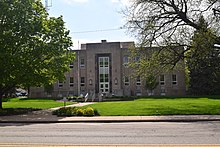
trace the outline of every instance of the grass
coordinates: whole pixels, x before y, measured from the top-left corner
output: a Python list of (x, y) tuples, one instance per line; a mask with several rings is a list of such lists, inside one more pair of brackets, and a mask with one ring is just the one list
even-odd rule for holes
[[(3, 115), (8, 115), (23, 114), (32, 111), (38, 110), (51, 108), (63, 106), (65, 104), (62, 102), (58, 102), (52, 99), (44, 98), (6, 98), (8, 99), (3, 99), (3, 110), (0, 110), (0, 116)], [(72, 102), (67, 102), (66, 105), (73, 104)]]
[[(9, 99), (5, 102), (3, 102), (3, 108), (30, 108), (45, 109), (57, 107), (63, 106), (64, 104), (63, 102), (58, 102), (52, 99), (44, 98), (11, 98)], [(72, 102), (68, 102), (65, 104), (69, 105), (69, 104), (73, 104)]]
[(93, 108), (97, 110), (101, 116), (141, 116), (162, 115), (220, 115), (220, 95), (219, 97), (215, 97), (185, 98), (173, 98), (175, 97), (167, 98), (142, 98), (132, 101), (107, 102), (102, 102), (93, 104), (88, 106)]

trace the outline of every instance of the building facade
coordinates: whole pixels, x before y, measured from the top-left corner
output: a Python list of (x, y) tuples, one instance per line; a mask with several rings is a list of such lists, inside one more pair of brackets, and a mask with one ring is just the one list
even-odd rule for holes
[(185, 74), (184, 70), (173, 71), (165, 74), (161, 74), (158, 78), (159, 85), (152, 91), (147, 90), (145, 84), (144, 79), (140, 76), (135, 77), (131, 76), (132, 69), (128, 67), (129, 57), (129, 46), (134, 46), (134, 42), (108, 42), (103, 39), (101, 43), (89, 43), (81, 45), (81, 50), (75, 50), (76, 54), (76, 59), (70, 66), (70, 72), (66, 73), (66, 81), (57, 81), (53, 87), (53, 91), (49, 93), (42, 87), (34, 87), (30, 88), (29, 97), (58, 97), (77, 96), (82, 95), (95, 98), (99, 96), (100, 93), (105, 94), (106, 97), (117, 96), (142, 96), (157, 95), (176, 96), (185, 95), (186, 91), (185, 78)]

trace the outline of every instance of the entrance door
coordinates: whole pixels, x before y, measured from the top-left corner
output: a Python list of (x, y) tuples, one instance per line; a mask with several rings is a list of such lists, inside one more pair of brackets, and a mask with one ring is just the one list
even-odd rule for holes
[(109, 57), (99, 57), (99, 92), (105, 93), (109, 93), (109, 86), (110, 88), (109, 79)]

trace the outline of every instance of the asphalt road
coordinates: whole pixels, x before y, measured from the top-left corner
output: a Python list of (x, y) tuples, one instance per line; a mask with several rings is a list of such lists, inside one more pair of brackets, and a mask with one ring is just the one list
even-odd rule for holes
[(220, 144), (220, 122), (201, 122), (185, 123), (181, 123), (149, 122), (143, 123), (68, 123), (46, 124), (8, 124), (0, 123), (0, 143), (32, 143), (55, 144), (131, 144), (196, 144)]

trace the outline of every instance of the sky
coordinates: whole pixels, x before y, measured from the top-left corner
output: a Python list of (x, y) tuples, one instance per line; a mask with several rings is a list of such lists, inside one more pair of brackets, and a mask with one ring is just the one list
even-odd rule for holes
[[(80, 49), (80, 44), (86, 43), (101, 42), (101, 40), (107, 40), (107, 42), (120, 41), (120, 42), (127, 41), (135, 41), (131, 36), (126, 29), (119, 29), (124, 26), (125, 22), (124, 16), (121, 12), (125, 7), (129, 5), (129, 0), (48, 0), (48, 5), (50, 5), (48, 12), (50, 16), (58, 17), (58, 16), (62, 15), (64, 20), (66, 24), (65, 25), (68, 30), (70, 30), (70, 34), (72, 38), (73, 42), (73, 49)], [(42, 0), (42, 3), (45, 4), (45, 0)]]

